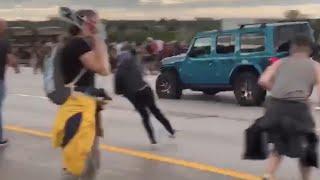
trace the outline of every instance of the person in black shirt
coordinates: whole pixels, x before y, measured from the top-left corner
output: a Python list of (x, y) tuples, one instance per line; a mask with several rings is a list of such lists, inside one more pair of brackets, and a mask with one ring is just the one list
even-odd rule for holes
[(143, 124), (148, 134), (151, 144), (157, 144), (152, 127), (150, 122), (150, 118), (148, 110), (152, 113), (171, 135), (171, 137), (175, 137), (175, 131), (172, 127), (169, 121), (162, 113), (156, 105), (153, 92), (149, 85), (143, 80), (143, 74), (141, 66), (138, 61), (135, 50), (129, 46), (128, 47), (124, 47), (124, 51), (119, 55), (118, 60), (119, 61), (118, 68), (115, 75), (115, 88), (116, 94), (124, 95), (134, 106), (141, 116), (143, 121)]
[[(110, 68), (107, 49), (106, 45), (103, 39), (98, 37), (96, 27), (99, 21), (97, 13), (91, 10), (81, 10), (76, 14), (86, 20), (82, 25), (81, 29), (77, 26), (72, 26), (69, 32), (71, 36), (66, 42), (66, 43), (62, 50), (62, 61), (61, 63), (63, 76), (66, 84), (71, 83), (79, 74), (84, 68), (86, 72), (75, 85), (76, 86), (75, 90), (90, 94), (87, 90), (95, 89), (95, 73), (104, 76), (110, 74)], [(65, 171), (62, 178), (64, 180), (75, 180), (82, 179), (91, 180), (95, 179), (97, 170), (99, 165), (98, 137), (95, 137), (95, 143), (88, 157), (85, 170), (80, 177), (72, 175), (70, 172)], [(103, 134), (98, 130), (101, 130), (99, 120), (96, 122), (97, 136)], [(98, 111), (96, 117), (100, 117), (99, 113)]]
[(8, 140), (4, 139), (3, 136), (2, 117), (2, 105), (5, 95), (5, 74), (6, 66), (8, 65), (14, 67), (16, 73), (19, 73), (19, 70), (16, 59), (12, 53), (11, 52), (11, 48), (9, 42), (4, 38), (6, 29), (7, 29), (7, 26), (5, 21), (0, 19), (0, 147), (8, 144)]
[[(85, 67), (81, 59), (80, 60), (81, 56), (91, 51), (91, 48), (87, 42), (81, 37), (75, 36), (77, 37), (72, 37), (72, 39), (66, 45), (63, 50), (62, 59), (62, 68), (64, 76), (65, 82), (67, 84), (72, 82), (73, 80), (80, 72)], [(94, 87), (94, 72), (90, 70), (88, 70), (83, 76), (76, 84), (76, 86), (93, 87)]]

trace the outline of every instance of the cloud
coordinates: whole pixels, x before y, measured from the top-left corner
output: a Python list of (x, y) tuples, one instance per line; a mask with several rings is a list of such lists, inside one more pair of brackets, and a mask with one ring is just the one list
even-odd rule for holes
[(209, 7), (222, 6), (250, 6), (273, 5), (284, 5), (301, 4), (320, 3), (319, 0), (0, 0), (0, 8), (14, 7), (18, 5), (25, 7), (38, 7), (59, 6), (63, 5), (72, 6), (93, 7), (108, 8), (113, 7), (138, 8), (155, 5), (155, 4), (164, 6), (171, 5), (182, 7), (206, 7), (211, 6)]
[(177, 4), (182, 5), (195, 4), (210, 3), (215, 4), (219, 4), (234, 3), (245, 2), (245, 0), (214, 0), (208, 1), (210, 0), (160, 0), (162, 4), (167, 5)]
[(0, 17), (4, 18), (8, 20), (17, 20), (15, 19), (24, 20), (29, 20), (33, 21), (40, 20), (44, 20), (51, 16), (55, 16), (58, 12), (58, 7), (39, 8), (21, 8), (20, 6), (16, 6), (18, 7), (7, 9), (0, 9)]
[(195, 17), (228, 18), (276, 18), (283, 17), (284, 13), (288, 10), (297, 9), (306, 14), (312, 17), (320, 17), (320, 4), (306, 4), (304, 5), (276, 6), (277, 5), (264, 5), (252, 7), (248, 6), (238, 7), (205, 7), (191, 8), (187, 10), (183, 9), (162, 9), (158, 10), (152, 9), (146, 9), (143, 11), (137, 10), (133, 10), (129, 13), (126, 13), (126, 9), (119, 9), (111, 12), (107, 10), (101, 10), (100, 13), (104, 16), (110, 19), (119, 19), (119, 17), (123, 17), (123, 19), (159, 19), (159, 17), (181, 19), (192, 19)]
[(35, 20), (39, 19), (43, 19), (56, 14), (58, 6), (69, 6), (76, 9), (85, 8), (93, 8), (98, 10), (104, 18), (113, 19), (158, 19), (162, 17), (181, 19), (192, 19), (196, 17), (228, 18), (235, 17), (281, 17), (286, 10), (293, 9), (299, 9), (304, 13), (314, 17), (320, 17), (320, 0), (0, 0), (0, 17), (11, 19), (18, 19), (22, 18)]
[(295, 9), (298, 10), (311, 17), (320, 17), (320, 11), (319, 13), (320, 5), (320, 4), (306, 4), (302, 5), (292, 5), (284, 6), (268, 5), (264, 5), (253, 7), (217, 7), (197, 8), (193, 9), (193, 13), (191, 14), (200, 14), (203, 16), (208, 17), (206, 16), (212, 17), (212, 16), (220, 18), (230, 18), (234, 17), (241, 18), (258, 18), (256, 17), (265, 18), (276, 18), (283, 17), (284, 13), (289, 10)]

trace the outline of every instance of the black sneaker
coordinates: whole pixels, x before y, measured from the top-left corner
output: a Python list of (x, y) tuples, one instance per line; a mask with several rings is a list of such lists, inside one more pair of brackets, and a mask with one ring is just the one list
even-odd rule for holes
[(156, 145), (157, 143), (158, 142), (154, 139), (152, 139), (151, 142), (152, 145)]
[(0, 147), (4, 147), (8, 145), (9, 141), (5, 139), (1, 141), (0, 142)]
[(176, 132), (178, 131), (174, 130), (173, 129), (173, 133), (169, 135), (169, 138), (175, 139), (176, 137)]

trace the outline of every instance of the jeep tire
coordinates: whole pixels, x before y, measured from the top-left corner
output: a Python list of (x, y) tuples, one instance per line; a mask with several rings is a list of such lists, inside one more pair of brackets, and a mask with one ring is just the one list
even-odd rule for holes
[(266, 91), (261, 88), (258, 84), (258, 78), (259, 78), (257, 74), (252, 72), (243, 72), (245, 73), (238, 74), (233, 83), (234, 93), (238, 103), (242, 106), (259, 106), (264, 102), (266, 95)]
[(162, 72), (158, 77), (156, 81), (156, 92), (159, 98), (170, 99), (180, 99), (182, 95), (182, 90), (180, 82), (177, 76), (174, 72)]

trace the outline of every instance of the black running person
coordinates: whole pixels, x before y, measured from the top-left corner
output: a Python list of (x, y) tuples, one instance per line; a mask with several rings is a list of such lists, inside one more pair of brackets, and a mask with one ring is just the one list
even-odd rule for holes
[(137, 59), (135, 51), (130, 47), (124, 47), (126, 50), (121, 53), (118, 58), (119, 63), (115, 78), (115, 85), (116, 93), (124, 95), (134, 106), (141, 116), (143, 121), (144, 126), (148, 134), (150, 140), (152, 144), (157, 144), (151, 124), (148, 110), (153, 114), (172, 136), (175, 136), (175, 131), (168, 120), (161, 112), (157, 106), (155, 102), (154, 95), (152, 90), (147, 83), (143, 80), (142, 69)]

